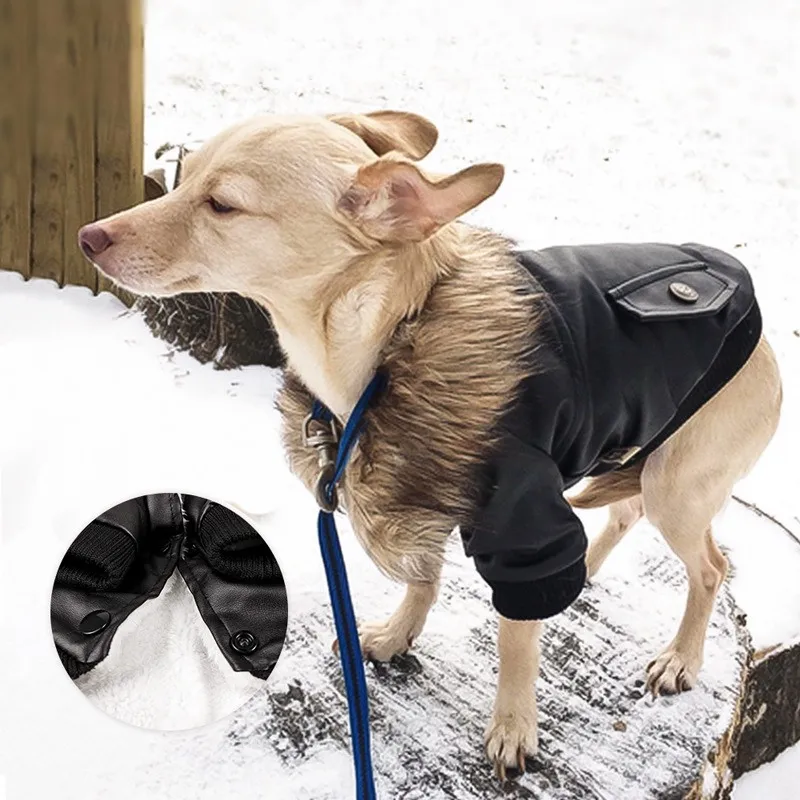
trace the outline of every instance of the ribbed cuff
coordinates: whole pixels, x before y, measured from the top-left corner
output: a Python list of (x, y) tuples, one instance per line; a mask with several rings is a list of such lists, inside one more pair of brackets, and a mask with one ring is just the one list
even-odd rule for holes
[(556, 574), (531, 582), (500, 582), (492, 583), (492, 602), (498, 613), (507, 619), (516, 620), (541, 620), (554, 616), (563, 611), (577, 599), (586, 583), (586, 573), (585, 560), (581, 560)]
[(113, 590), (120, 585), (136, 558), (136, 543), (132, 537), (119, 529), (99, 522), (93, 521), (78, 536), (68, 550), (58, 570), (56, 581), (63, 585), (88, 591), (99, 592)]
[(203, 515), (197, 535), (201, 548), (210, 567), (217, 572), (225, 576), (238, 581), (260, 583), (282, 582), (283, 578), (276, 561), (269, 548), (255, 529), (239, 516), (225, 507), (211, 503)]

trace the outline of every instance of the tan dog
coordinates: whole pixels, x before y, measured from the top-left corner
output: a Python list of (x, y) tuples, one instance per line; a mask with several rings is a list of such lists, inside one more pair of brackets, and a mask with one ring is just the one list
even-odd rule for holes
[[(504, 173), (500, 165), (478, 165), (442, 179), (427, 178), (414, 163), (432, 149), (438, 135), (432, 123), (412, 114), (381, 112), (370, 115), (255, 119), (220, 134), (187, 159), (182, 185), (166, 196), (83, 228), (79, 238), (87, 256), (108, 276), (132, 292), (161, 296), (192, 291), (233, 291), (257, 300), (269, 310), (290, 365), (279, 404), (284, 417), (284, 439), (293, 468), (311, 489), (317, 480), (317, 455), (302, 445), (301, 427), (314, 395), (344, 419), (379, 365), (391, 375), (387, 398), (374, 409), (345, 479), (344, 501), (357, 535), (384, 573), (407, 584), (405, 600), (388, 620), (360, 628), (363, 652), (383, 661), (407, 649), (421, 631), (436, 596), (446, 540), (466, 511), (469, 475), (491, 444), (491, 431), (525, 373), (522, 356), (536, 330), (536, 300), (518, 289), (522, 280), (510, 241), (455, 221), (497, 191)], [(707, 622), (728, 564), (710, 535), (710, 523), (729, 497), (733, 486), (754, 464), (775, 431), (782, 397), (774, 354), (763, 338), (743, 369), (641, 465), (596, 479), (575, 503), (588, 506), (611, 504), (609, 522), (587, 553), (588, 569), (593, 574), (620, 538), (645, 513), (686, 566), (690, 586), (685, 615), (675, 638), (648, 668), (648, 683), (655, 694), (691, 688), (702, 662)], [(502, 775), (537, 749), (536, 700), (540, 623), (501, 619), (498, 633), (499, 677), (493, 713), (486, 734), (487, 753)], [(735, 445), (725, 433), (736, 430)]]

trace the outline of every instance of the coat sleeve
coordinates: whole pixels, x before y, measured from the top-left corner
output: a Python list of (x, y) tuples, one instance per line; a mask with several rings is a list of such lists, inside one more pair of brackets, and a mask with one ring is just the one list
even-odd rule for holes
[(513, 447), (492, 460), (487, 481), (487, 496), (481, 504), (470, 525), (462, 527), (461, 532), (466, 554), (474, 559), (477, 570), (492, 589), (493, 606), (502, 616), (515, 620), (543, 619), (560, 613), (578, 597), (586, 581), (585, 556), (587, 541), (583, 526), (563, 496), (563, 481), (557, 466), (549, 455), (535, 447), (517, 441)]

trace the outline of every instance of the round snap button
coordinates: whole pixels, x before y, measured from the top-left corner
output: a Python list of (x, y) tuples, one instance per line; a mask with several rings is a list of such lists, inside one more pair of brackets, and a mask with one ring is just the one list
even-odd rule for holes
[(686, 283), (680, 282), (672, 282), (669, 286), (670, 293), (677, 299), (685, 303), (695, 303), (699, 299), (699, 295), (697, 291)]
[(231, 637), (230, 643), (232, 648), (238, 653), (247, 654), (253, 653), (259, 646), (258, 640), (255, 635), (248, 631), (244, 630), (236, 633)]
[(111, 616), (109, 612), (105, 610), (96, 610), (88, 614), (82, 619), (78, 625), (78, 630), (85, 635), (93, 635), (98, 633), (105, 629), (110, 624)]

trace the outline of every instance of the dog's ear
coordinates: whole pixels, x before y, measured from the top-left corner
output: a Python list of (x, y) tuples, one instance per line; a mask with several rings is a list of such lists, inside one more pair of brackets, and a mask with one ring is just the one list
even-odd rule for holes
[(358, 169), (352, 184), (339, 200), (339, 208), (367, 235), (380, 241), (391, 242), (409, 242), (425, 240), (437, 230), (473, 208), (496, 192), (503, 180), (504, 168), (498, 164), (478, 164), (434, 182), (425, 177), (415, 165), (403, 161), (382, 159)]
[(363, 114), (338, 114), (328, 116), (329, 120), (348, 129), (360, 137), (376, 155), (382, 156), (391, 151), (396, 151), (414, 160), (419, 160), (429, 153), (436, 143), (438, 136), (437, 128), (425, 118), (411, 113), (386, 110)]

